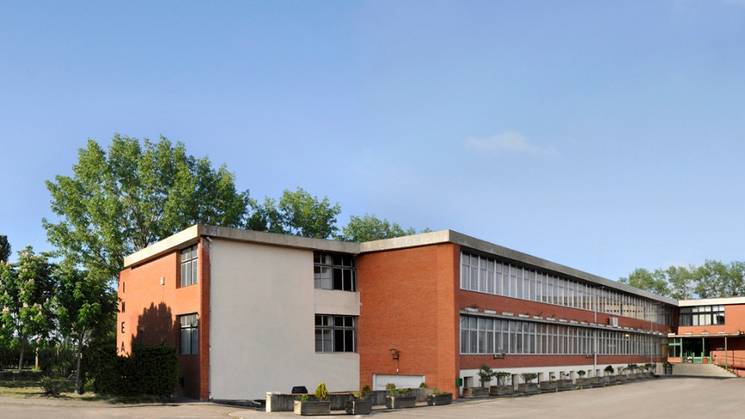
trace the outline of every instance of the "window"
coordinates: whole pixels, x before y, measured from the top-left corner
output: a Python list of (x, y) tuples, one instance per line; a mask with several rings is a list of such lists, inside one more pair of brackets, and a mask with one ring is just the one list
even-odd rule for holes
[(125, 301), (122, 301), (121, 304), (121, 312), (124, 313), (125, 313), (126, 310)]
[(318, 289), (351, 291), (356, 291), (354, 263), (354, 259), (352, 255), (335, 254), (328, 253), (314, 252), (314, 287)]
[(197, 249), (196, 245), (181, 251), (181, 262), (180, 266), (181, 270), (180, 286), (184, 287), (197, 284), (198, 280), (197, 261)]
[(198, 349), (199, 337), (199, 330), (197, 314), (191, 314), (185, 315), (178, 316), (180, 327), (180, 355), (195, 355), (199, 353)]
[(321, 315), (317, 314), (315, 317), (315, 352), (356, 352), (356, 316)]
[[(546, 271), (535, 270), (530, 266), (517, 266), (492, 258), (463, 251), (461, 255), (460, 278), (460, 289), (521, 299), (529, 300), (586, 310), (590, 310), (665, 324), (669, 323), (671, 309), (660, 303), (645, 300), (629, 294), (568, 278), (553, 276)], [(722, 308), (719, 312), (712, 311), (708, 317), (697, 319), (703, 325), (724, 323), (724, 312)], [(316, 273), (317, 287), (319, 281), (333, 285), (331, 273), (317, 267)], [(685, 314), (681, 312), (682, 319)], [(716, 310), (716, 305), (711, 310)]]
[(725, 315), (724, 306), (720, 305), (716, 306), (708, 306), (686, 307), (680, 309), (680, 326), (697, 326), (720, 325), (725, 324)]

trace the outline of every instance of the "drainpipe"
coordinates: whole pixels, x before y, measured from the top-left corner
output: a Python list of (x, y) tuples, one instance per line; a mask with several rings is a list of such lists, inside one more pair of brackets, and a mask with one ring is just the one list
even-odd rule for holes
[(596, 299), (593, 305), (594, 322), (596, 326), (593, 329), (593, 344), (594, 342), (593, 349), (593, 376), (596, 376), (597, 372), (597, 354), (598, 350), (597, 333), (598, 332), (597, 325), (597, 308), (599, 301), (598, 295), (596, 295)]

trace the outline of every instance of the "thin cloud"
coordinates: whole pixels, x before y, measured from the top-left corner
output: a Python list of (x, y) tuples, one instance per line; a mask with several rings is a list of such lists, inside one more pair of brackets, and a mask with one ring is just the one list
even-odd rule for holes
[(551, 156), (558, 155), (558, 151), (552, 147), (543, 146), (532, 143), (523, 135), (517, 132), (511, 131), (505, 131), (493, 136), (487, 137), (474, 137), (465, 139), (465, 147), (470, 150), (497, 153), (505, 153), (522, 154), (536, 156)]

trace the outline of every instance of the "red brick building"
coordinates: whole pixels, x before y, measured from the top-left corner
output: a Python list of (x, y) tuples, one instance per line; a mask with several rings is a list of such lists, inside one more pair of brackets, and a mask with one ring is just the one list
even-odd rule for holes
[(130, 352), (133, 342), (174, 344), (180, 351), (180, 389), (188, 396), (203, 399), (258, 399), (269, 391), (285, 392), (297, 384), (311, 388), (324, 381), (331, 391), (355, 390), (364, 384), (380, 390), (388, 383), (415, 387), (422, 383), (458, 394), (463, 386), (478, 386), (477, 371), (483, 363), (514, 376), (530, 371), (547, 380), (548, 375), (573, 377), (579, 371), (601, 376), (606, 365), (660, 363), (667, 358), (667, 337), (677, 320), (676, 302), (613, 281), (448, 230), (364, 243), (341, 242), (197, 225), (125, 258), (125, 268), (120, 274), (117, 346), (122, 353)]

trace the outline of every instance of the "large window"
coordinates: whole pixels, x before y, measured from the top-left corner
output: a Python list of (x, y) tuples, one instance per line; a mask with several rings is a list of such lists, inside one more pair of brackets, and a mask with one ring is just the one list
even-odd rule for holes
[(355, 277), (354, 260), (352, 255), (314, 252), (314, 282), (315, 288), (331, 290), (356, 291)]
[[(664, 324), (668, 324), (672, 312), (670, 308), (661, 303), (655, 302), (644, 298), (565, 277), (499, 260), (491, 257), (465, 252), (461, 252), (460, 281), (461, 289), (576, 308), (586, 310), (602, 312)], [(713, 318), (709, 321), (719, 321)], [(720, 321), (723, 321), (723, 312)]]
[(188, 315), (182, 315), (178, 317), (180, 328), (180, 354), (185, 355), (191, 355), (198, 354), (199, 334), (198, 318), (196, 314), (190, 314)]
[(356, 316), (324, 315), (317, 314), (315, 317), (315, 348), (316, 352), (356, 352)]
[(597, 353), (603, 355), (631, 355), (660, 356), (660, 346), (666, 342), (664, 337), (611, 330), (597, 329), (567, 325), (504, 319), (470, 315), (460, 315), (460, 354), (508, 354), (593, 355), (595, 346), (595, 333), (598, 340)]
[(723, 305), (718, 305), (716, 306), (708, 306), (684, 307), (680, 309), (680, 326), (697, 326), (720, 325), (725, 324), (725, 311)]
[(197, 284), (198, 280), (197, 252), (197, 246), (192, 246), (192, 247), (182, 250), (180, 256), (181, 260), (180, 265), (180, 286), (183, 287)]

